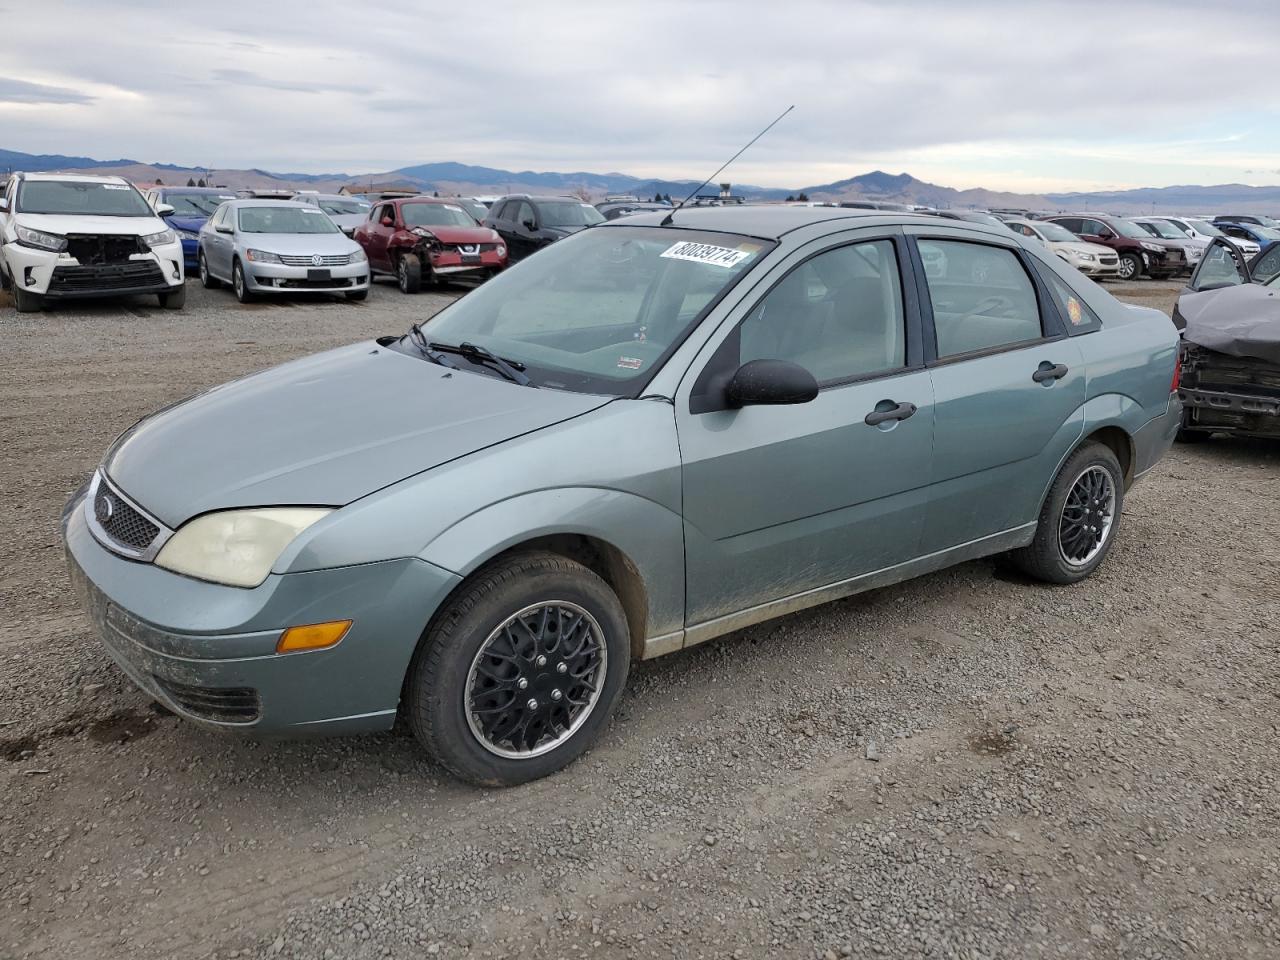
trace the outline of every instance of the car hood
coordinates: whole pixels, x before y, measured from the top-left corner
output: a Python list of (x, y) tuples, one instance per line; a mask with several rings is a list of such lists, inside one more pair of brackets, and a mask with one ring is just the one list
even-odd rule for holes
[(1081, 241), (1054, 241), (1052, 245), (1054, 249), (1060, 249), (1075, 253), (1086, 253), (1096, 256), (1114, 256), (1115, 251), (1107, 246)]
[(245, 233), (236, 233), (236, 242), (243, 247), (279, 254), (294, 255), (326, 254), (331, 255), (352, 253), (361, 248), (349, 237), (341, 232), (317, 234), (289, 234)]
[(61, 214), (34, 214), (18, 213), (15, 218), (18, 223), (29, 228), (56, 234), (148, 235), (161, 232), (167, 228), (166, 223), (157, 216), (122, 217), (114, 216), (88, 216)]
[(426, 226), (422, 228), (429, 231), (443, 243), (495, 243), (500, 239), (493, 230), (483, 226), (469, 227), (445, 226)]
[(133, 426), (114, 443), (103, 464), (108, 475), (127, 494), (171, 528), (198, 514), (221, 509), (273, 505), (344, 505), (405, 478), (476, 451), (583, 414), (604, 405), (610, 398), (521, 386), (480, 373), (450, 369), (369, 341), (308, 357), (231, 382), (170, 406)]
[(208, 219), (207, 217), (188, 217), (171, 216), (164, 219), (173, 228), (190, 232), (198, 232), (204, 226)]
[(1185, 291), (1178, 297), (1177, 310), (1185, 321), (1184, 338), (1205, 348), (1234, 356), (1258, 358), (1280, 366), (1280, 291), (1255, 283), (1245, 283), (1226, 287), (1201, 291)]

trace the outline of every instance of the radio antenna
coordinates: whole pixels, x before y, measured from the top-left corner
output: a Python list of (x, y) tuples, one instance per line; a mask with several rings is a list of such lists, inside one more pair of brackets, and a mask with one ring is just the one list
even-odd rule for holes
[(660, 226), (669, 226), (675, 213), (698, 194), (697, 193), (713, 180), (726, 168), (794, 109), (792, 104), (711, 175), (700, 184), (661, 221)]

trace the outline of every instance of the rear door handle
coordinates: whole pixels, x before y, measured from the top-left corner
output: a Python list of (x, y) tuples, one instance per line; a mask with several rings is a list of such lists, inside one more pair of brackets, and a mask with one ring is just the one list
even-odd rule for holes
[(1047, 361), (1042, 363), (1032, 376), (1033, 381), (1041, 383), (1051, 380), (1057, 380), (1063, 378), (1068, 372), (1068, 367), (1063, 364), (1050, 365)]
[(878, 409), (868, 413), (864, 419), (864, 423), (871, 426), (877, 426), (888, 421), (909, 419), (917, 410), (916, 404), (905, 402), (885, 410)]

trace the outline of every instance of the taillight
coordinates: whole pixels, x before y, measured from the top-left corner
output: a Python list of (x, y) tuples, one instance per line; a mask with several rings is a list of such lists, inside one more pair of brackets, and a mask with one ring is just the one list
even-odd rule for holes
[(1170, 390), (1171, 393), (1177, 393), (1180, 387), (1182, 360), (1180, 348), (1175, 355), (1175, 365)]

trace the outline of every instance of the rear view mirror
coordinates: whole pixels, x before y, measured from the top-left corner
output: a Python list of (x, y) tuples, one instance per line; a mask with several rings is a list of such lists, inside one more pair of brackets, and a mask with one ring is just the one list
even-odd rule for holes
[(809, 371), (798, 365), (787, 361), (768, 359), (748, 361), (737, 370), (725, 388), (725, 398), (728, 405), (735, 408), (751, 405), (776, 405), (806, 403), (817, 397), (819, 390), (818, 382)]

